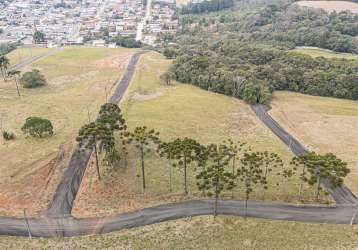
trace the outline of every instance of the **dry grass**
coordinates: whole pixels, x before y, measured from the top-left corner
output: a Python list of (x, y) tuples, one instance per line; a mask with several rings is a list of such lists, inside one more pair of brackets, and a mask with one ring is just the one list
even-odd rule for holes
[(7, 56), (10, 61), (10, 65), (14, 65), (20, 62), (30, 58), (41, 54), (55, 49), (48, 48), (44, 48), (38, 47), (40, 48), (20, 48), (13, 51), (8, 54), (7, 55)]
[[(130, 129), (138, 126), (145, 125), (160, 132), (162, 140), (168, 140), (179, 137), (191, 137), (205, 144), (218, 143), (226, 139), (231, 138), (248, 142), (256, 150), (268, 150), (278, 153), (287, 163), (292, 156), (287, 147), (268, 130), (256, 117), (248, 105), (239, 100), (199, 89), (191, 85), (177, 84), (167, 87), (159, 78), (160, 74), (170, 65), (170, 61), (166, 60), (159, 54), (151, 53), (143, 55), (137, 69), (134, 81), (131, 86), (122, 107)], [(146, 175), (148, 187), (145, 194), (142, 195), (140, 174), (137, 149), (133, 148), (130, 157), (128, 169), (118, 168), (116, 172), (109, 168), (101, 167), (104, 174), (104, 180), (100, 182), (97, 181), (93, 163), (88, 169), (75, 206), (75, 216), (85, 216), (102, 215), (128, 211), (160, 203), (191, 198), (200, 195), (195, 184), (195, 173), (191, 169), (189, 175), (190, 193), (188, 197), (183, 196), (183, 174), (181, 169), (172, 169), (172, 184), (173, 192), (169, 193), (169, 164), (167, 160), (161, 159), (154, 153), (148, 154), (146, 160)], [(260, 189), (253, 195), (253, 199), (260, 199), (292, 202), (296, 200), (298, 179), (294, 179), (285, 186), (273, 187), (266, 192)], [(242, 189), (235, 191), (235, 198), (242, 197)], [(310, 195), (308, 188), (306, 198)]]
[(309, 249), (332, 250), (358, 249), (358, 226), (314, 224), (256, 219), (249, 218), (245, 220), (239, 217), (219, 216), (214, 220), (212, 216), (201, 216), (190, 219), (183, 219), (155, 224), (139, 228), (110, 233), (103, 235), (68, 238), (48, 239), (41, 238), (29, 239), (17, 237), (0, 237), (0, 248), (6, 250), (64, 249), (129, 249), (134, 250), (139, 249), (227, 249), (247, 249), (264, 250), (268, 249), (283, 250), (305, 250)]
[(270, 112), (274, 118), (278, 120), (286, 129), (292, 133), (304, 144), (312, 150), (319, 152), (333, 152), (343, 159), (348, 162), (352, 172), (349, 176), (346, 181), (352, 191), (358, 194), (358, 159), (357, 155), (358, 149), (358, 103), (354, 101), (331, 98), (311, 96), (288, 92), (275, 92), (274, 99), (272, 105), (273, 109)]
[(354, 3), (349, 1), (297, 1), (296, 4), (307, 7), (318, 8), (322, 9), (328, 12), (329, 12), (338, 11), (336, 12), (344, 11), (348, 10), (354, 13), (358, 13), (358, 3)]
[[(55, 162), (61, 146), (65, 152), (65, 157), (69, 156), (76, 135), (79, 128), (88, 121), (88, 114), (93, 119), (102, 103), (106, 101), (106, 92), (109, 96), (115, 83), (120, 78), (123, 71), (133, 50), (121, 49), (66, 48), (65, 50), (35, 62), (22, 71), (38, 68), (45, 76), (48, 82), (47, 86), (35, 89), (21, 89), (22, 97), (17, 97), (15, 86), (13, 82), (0, 82), (0, 113), (2, 117), (4, 130), (11, 131), (16, 134), (16, 140), (5, 142), (1, 137), (0, 142), (0, 169), (1, 173), (0, 180), (0, 214), (13, 214), (20, 215), (22, 208), (27, 207), (31, 215), (46, 207), (47, 202), (51, 197), (61, 171), (65, 164), (66, 159), (61, 162)], [(53, 123), (55, 135), (49, 138), (41, 139), (26, 138), (21, 131), (21, 127), (28, 116), (38, 116), (50, 119)], [(102, 61), (106, 58), (115, 56), (120, 58), (121, 64), (115, 65), (102, 64)], [(50, 170), (57, 166), (51, 186), (46, 188), (47, 178), (53, 175)]]
[(304, 54), (309, 55), (313, 57), (319, 57), (332, 58), (336, 58), (351, 59), (358, 60), (358, 55), (346, 53), (338, 53), (328, 50), (312, 47), (305, 47), (303, 48), (299, 48), (292, 50), (292, 52)]

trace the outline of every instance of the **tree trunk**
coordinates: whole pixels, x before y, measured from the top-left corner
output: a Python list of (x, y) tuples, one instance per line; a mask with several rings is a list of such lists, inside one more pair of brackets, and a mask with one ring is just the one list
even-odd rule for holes
[(21, 96), (20, 93), (17, 79), (15, 76), (15, 82), (17, 90), (18, 96), (20, 97)]
[(215, 198), (214, 213), (214, 217), (218, 216), (217, 215), (218, 200), (218, 193), (216, 190)]
[(94, 147), (96, 162), (96, 166), (97, 170), (98, 180), (102, 180), (101, 179), (99, 168), (99, 164), (98, 153), (96, 139), (95, 141)]
[[(236, 158), (234, 155), (233, 159), (232, 168), (232, 173), (234, 177), (235, 174), (235, 162)], [(233, 187), (232, 192), (231, 198), (233, 199), (234, 197), (234, 189)]]
[[(301, 198), (302, 195), (303, 187), (303, 180), (301, 180), (299, 191), (299, 200), (302, 200), (302, 196)], [(303, 176), (305, 169), (305, 168), (304, 166), (302, 173)]]
[(169, 164), (169, 191), (172, 192), (172, 168), (170, 160), (169, 162), (168, 160)]
[(141, 162), (142, 178), (142, 182), (143, 192), (144, 192), (146, 187), (145, 178), (144, 160), (144, 150), (142, 146), (141, 149)]
[(246, 221), (247, 215), (248, 201), (248, 194), (246, 194), (245, 201), (245, 212), (244, 217)]
[(184, 156), (184, 187), (185, 195), (189, 194), (188, 193), (187, 186), (187, 162), (185, 154)]
[(317, 202), (319, 198), (319, 194), (321, 183), (321, 179), (320, 175), (318, 175), (317, 186), (315, 198), (315, 199)]

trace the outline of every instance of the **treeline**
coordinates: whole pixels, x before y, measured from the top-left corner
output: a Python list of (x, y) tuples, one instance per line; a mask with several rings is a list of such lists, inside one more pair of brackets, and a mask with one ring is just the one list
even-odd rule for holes
[(174, 79), (180, 82), (193, 84), (207, 90), (239, 98), (249, 103), (268, 103), (271, 99), (273, 90), (288, 90), (312, 95), (327, 96), (358, 100), (358, 61), (354, 60), (337, 59), (315, 58), (275, 48), (271, 46), (245, 43), (233, 39), (218, 42), (205, 49), (206, 44), (198, 44), (195, 49), (191, 45), (191, 50), (167, 48), (164, 54), (175, 59), (170, 70)]
[(109, 41), (112, 42), (117, 43), (115, 44), (122, 47), (131, 48), (139, 48), (143, 45), (142, 44), (140, 41), (136, 41), (134, 37), (132, 36), (118, 36), (114, 38), (109, 38)]
[(310, 8), (303, 8), (295, 5), (287, 4), (285, 5), (270, 5), (261, 9), (252, 11), (246, 14), (238, 14), (234, 12), (230, 14), (224, 14), (219, 17), (219, 21), (229, 27), (231, 31), (246, 34), (245, 39), (266, 42), (270, 41), (291, 47), (300, 46), (313, 46), (328, 49), (339, 52), (358, 53), (358, 40), (354, 37), (358, 35), (358, 15), (347, 11), (337, 13), (337, 12), (328, 13), (324, 11)]
[(204, 1), (197, 3), (193, 3), (191, 2), (181, 8), (181, 14), (197, 14), (207, 12), (212, 12), (221, 10), (229, 8), (233, 6), (234, 6), (234, 0), (209, 0), (211, 1), (204, 0)]

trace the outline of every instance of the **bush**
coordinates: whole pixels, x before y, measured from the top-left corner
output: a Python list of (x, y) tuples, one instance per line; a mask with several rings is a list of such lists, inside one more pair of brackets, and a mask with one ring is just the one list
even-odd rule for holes
[(20, 82), (23, 86), (25, 88), (34, 88), (48, 84), (47, 83), (45, 77), (41, 74), (39, 70), (38, 70), (35, 69), (30, 72), (27, 72), (21, 77)]
[(25, 134), (28, 134), (34, 137), (38, 137), (40, 138), (53, 135), (53, 127), (50, 120), (38, 117), (30, 117), (28, 118), (27, 118), (25, 123), (21, 129)]
[(5, 131), (4, 132), (3, 130), (2, 135), (4, 139), (5, 140), (7, 141), (15, 139), (15, 137), (14, 133)]

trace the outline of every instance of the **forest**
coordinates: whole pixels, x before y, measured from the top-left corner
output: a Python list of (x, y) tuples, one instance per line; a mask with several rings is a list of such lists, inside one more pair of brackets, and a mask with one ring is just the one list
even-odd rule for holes
[(240, 10), (229, 10), (203, 15), (182, 15), (182, 27), (173, 38), (169, 46), (162, 50), (166, 57), (174, 59), (170, 72), (174, 79), (180, 82), (190, 83), (204, 89), (240, 98), (250, 103), (269, 103), (273, 90), (288, 90), (312, 95), (327, 96), (358, 100), (358, 61), (353, 60), (339, 59), (316, 58), (291, 52), (297, 46), (313, 46), (341, 52), (358, 53), (358, 40), (352, 37), (358, 35), (358, 16), (349, 12), (334, 13), (329, 14), (323, 11), (299, 7), (288, 3), (286, 4), (274, 4), (264, 7), (251, 7)]

